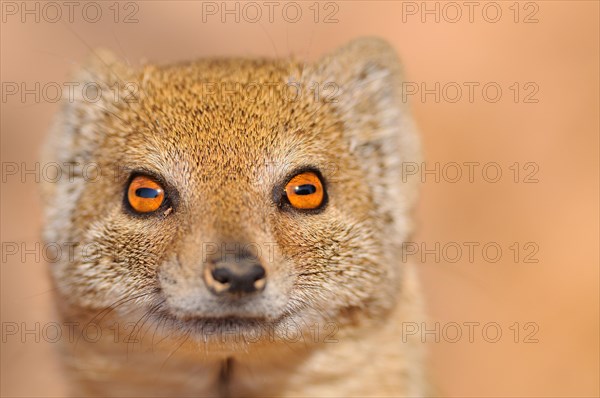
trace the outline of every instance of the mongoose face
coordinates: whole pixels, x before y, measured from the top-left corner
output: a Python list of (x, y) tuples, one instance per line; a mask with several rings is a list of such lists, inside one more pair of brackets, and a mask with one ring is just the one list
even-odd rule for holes
[[(234, 325), (241, 334), (254, 328), (274, 327), (292, 321), (304, 328), (316, 322), (346, 322), (349, 317), (380, 316), (394, 305), (402, 269), (400, 247), (409, 232), (408, 213), (415, 189), (413, 180), (401, 179), (401, 163), (418, 161), (418, 144), (408, 117), (403, 110), (399, 67), (393, 51), (381, 41), (360, 40), (313, 64), (274, 60), (206, 60), (171, 66), (147, 66), (135, 71), (103, 53), (93, 55), (78, 77), (83, 82), (98, 82), (102, 87), (102, 100), (95, 102), (83, 100), (66, 104), (56, 124), (46, 160), (71, 165), (70, 176), (46, 187), (47, 216), (46, 239), (53, 242), (78, 242), (72, 259), (63, 258), (51, 267), (60, 294), (70, 305), (94, 311), (113, 306), (121, 318), (136, 321), (144, 313), (153, 321), (199, 336), (209, 323), (218, 329)], [(83, 167), (101, 174), (86, 179)], [(120, 87), (119, 98), (115, 98), (115, 87)]]

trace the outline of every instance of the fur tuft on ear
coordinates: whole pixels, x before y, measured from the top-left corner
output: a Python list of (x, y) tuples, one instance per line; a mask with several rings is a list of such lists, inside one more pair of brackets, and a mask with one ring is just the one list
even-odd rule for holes
[(91, 51), (83, 61), (79, 70), (76, 74), (80, 81), (94, 82), (100, 84), (110, 85), (125, 81), (131, 74), (130, 68), (126, 65), (111, 51), (105, 48), (96, 48)]
[(349, 43), (323, 58), (314, 65), (309, 78), (322, 83), (333, 82), (339, 91), (331, 103), (340, 114), (344, 124), (344, 135), (349, 143), (350, 150), (360, 158), (364, 172), (371, 181), (378, 182), (373, 184), (375, 200), (383, 205), (385, 213), (392, 216), (397, 222), (397, 233), (404, 237), (410, 229), (409, 218), (405, 215), (411, 207), (416, 197), (418, 180), (416, 176), (407, 176), (403, 174), (404, 166), (408, 163), (421, 163), (420, 143), (416, 130), (403, 97), (403, 71), (395, 50), (384, 40), (376, 38), (360, 38)]

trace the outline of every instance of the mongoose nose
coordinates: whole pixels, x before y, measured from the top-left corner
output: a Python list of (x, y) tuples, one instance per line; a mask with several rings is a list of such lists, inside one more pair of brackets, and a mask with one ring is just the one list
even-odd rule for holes
[(205, 282), (209, 288), (214, 294), (221, 295), (229, 294), (239, 296), (263, 290), (266, 284), (266, 273), (264, 267), (259, 263), (257, 259), (246, 257), (238, 260), (222, 261), (217, 261), (206, 264), (204, 275)]

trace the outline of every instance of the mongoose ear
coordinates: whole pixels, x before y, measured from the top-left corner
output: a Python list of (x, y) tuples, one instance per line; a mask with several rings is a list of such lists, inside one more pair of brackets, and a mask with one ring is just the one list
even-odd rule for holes
[(328, 99), (340, 114), (344, 124), (344, 133), (350, 143), (351, 150), (358, 153), (366, 163), (386, 161), (387, 173), (400, 172), (392, 169), (404, 162), (420, 162), (420, 142), (403, 94), (403, 71), (400, 61), (391, 45), (379, 38), (366, 37), (355, 40), (326, 56), (314, 65), (309, 78), (323, 85), (333, 85), (338, 91)]
[[(75, 71), (72, 78), (76, 83), (76, 89), (64, 96), (69, 101), (63, 101), (63, 113), (68, 116), (67, 120), (73, 120), (74, 116), (79, 120), (74, 124), (80, 126), (86, 123), (92, 125), (107, 112), (112, 112), (119, 104), (127, 102), (137, 102), (139, 93), (139, 79), (135, 70), (122, 61), (112, 52), (103, 48), (96, 48), (91, 51)], [(99, 131), (95, 127), (93, 131)]]
[[(76, 83), (75, 89), (63, 97), (69, 100), (63, 102), (64, 123), (72, 124), (74, 131), (80, 134), (89, 130), (88, 137), (92, 139), (101, 135), (102, 130), (98, 125), (98, 121), (103, 118), (106, 113), (114, 112), (115, 108), (126, 102), (136, 102), (139, 94), (139, 84), (135, 71), (123, 62), (114, 54), (108, 50), (102, 48), (98, 48), (91, 51), (75, 71), (72, 78)], [(88, 126), (84, 130), (83, 126)]]
[(355, 40), (326, 56), (317, 63), (314, 70), (316, 77), (320, 83), (335, 87), (336, 93), (329, 98), (344, 116), (347, 132), (354, 146), (363, 145), (399, 134), (403, 124), (410, 122), (402, 94), (403, 74), (401, 64), (394, 49), (382, 39), (369, 37)]

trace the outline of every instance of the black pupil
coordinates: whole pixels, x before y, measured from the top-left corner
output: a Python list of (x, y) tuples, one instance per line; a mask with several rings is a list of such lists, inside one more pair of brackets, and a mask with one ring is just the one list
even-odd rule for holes
[(158, 190), (150, 188), (137, 188), (135, 192), (136, 196), (143, 198), (153, 199), (159, 196), (160, 192)]
[(303, 184), (305, 185), (300, 185), (295, 187), (294, 190), (295, 194), (300, 195), (309, 195), (315, 193), (317, 189), (314, 185), (310, 184)]

